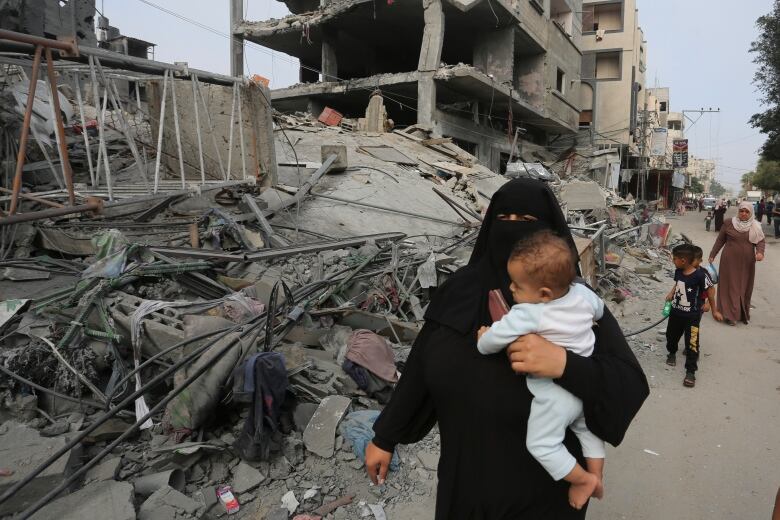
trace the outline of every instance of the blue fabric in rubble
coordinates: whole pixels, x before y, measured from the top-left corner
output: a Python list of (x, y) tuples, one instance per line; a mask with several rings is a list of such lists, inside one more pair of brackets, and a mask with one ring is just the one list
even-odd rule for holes
[[(352, 412), (340, 423), (339, 428), (341, 435), (351, 443), (354, 455), (360, 460), (364, 460), (366, 447), (368, 443), (372, 440), (374, 436), (373, 425), (380, 413), (378, 410), (361, 410)], [(399, 469), (400, 461), (397, 451), (394, 450), (390, 465), (390, 470), (395, 471)]]

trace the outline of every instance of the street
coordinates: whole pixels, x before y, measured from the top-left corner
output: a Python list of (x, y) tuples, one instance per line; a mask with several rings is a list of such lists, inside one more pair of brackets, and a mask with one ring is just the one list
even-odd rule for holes
[[(775, 297), (780, 289), (780, 241), (776, 241), (769, 227), (764, 225), (767, 242), (766, 259), (757, 265), (751, 325), (731, 327), (716, 323), (708, 313), (702, 321), (700, 368), (695, 389), (683, 388), (684, 369), (680, 361), (675, 369), (664, 364), (665, 350), (655, 331), (644, 333), (649, 338), (656, 338), (656, 364), (648, 366), (648, 357), (641, 359), (651, 385), (651, 393), (620, 447), (607, 450), (604, 501), (591, 501), (588, 518), (592, 520), (711, 519), (769, 519), (780, 480), (780, 434), (780, 349), (776, 341), (780, 328)], [(705, 260), (717, 234), (704, 230), (703, 213), (690, 212), (671, 223), (673, 232), (685, 234), (703, 249)], [(731, 208), (725, 218), (732, 218), (736, 209)]]

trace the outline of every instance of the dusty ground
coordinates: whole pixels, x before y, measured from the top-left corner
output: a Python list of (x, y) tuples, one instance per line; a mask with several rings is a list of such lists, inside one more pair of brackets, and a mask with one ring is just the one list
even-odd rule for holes
[[(606, 498), (591, 504), (588, 520), (711, 519), (769, 519), (780, 477), (780, 359), (777, 295), (780, 288), (780, 242), (768, 237), (766, 260), (758, 264), (751, 324), (730, 327), (716, 323), (708, 314), (702, 324), (702, 355), (696, 389), (682, 387), (684, 368), (679, 364), (674, 370), (664, 365), (664, 350), (659, 340), (654, 356), (640, 357), (651, 384), (651, 394), (620, 448), (608, 450), (606, 470)], [(684, 233), (708, 253), (717, 235), (705, 232), (701, 213), (690, 213), (672, 222), (673, 231)], [(648, 332), (646, 336), (657, 340), (656, 334)], [(763, 228), (771, 238), (769, 226)], [(732, 208), (726, 218), (735, 214)]]

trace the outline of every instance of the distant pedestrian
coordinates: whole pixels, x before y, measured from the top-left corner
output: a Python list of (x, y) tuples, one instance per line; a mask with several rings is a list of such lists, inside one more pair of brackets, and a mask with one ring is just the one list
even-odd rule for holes
[(738, 215), (724, 223), (709, 255), (709, 263), (714, 262), (716, 255), (723, 249), (720, 263), (719, 280), (718, 310), (723, 314), (724, 320), (728, 325), (735, 325), (736, 321), (742, 321), (747, 324), (750, 318), (750, 305), (755, 275), (755, 262), (764, 260), (765, 238), (761, 226), (753, 217), (751, 203), (744, 202), (739, 205)]
[[(684, 336), (686, 363), (686, 375), (683, 381), (684, 386), (689, 387), (695, 386), (699, 355), (699, 330), (701, 318), (702, 299), (705, 292), (709, 301), (714, 304), (716, 300), (715, 291), (711, 281), (704, 271), (695, 266), (695, 246), (688, 244), (684, 244), (674, 247), (673, 252), (673, 262), (676, 268), (674, 276), (675, 285), (666, 297), (666, 301), (672, 302), (672, 309), (668, 320), (666, 334), (668, 355), (665, 363), (670, 366), (676, 366), (676, 356), (679, 340)], [(713, 310), (713, 316), (719, 321), (723, 318), (717, 310)]]
[(766, 205), (765, 210), (767, 218), (767, 222), (770, 226), (771, 225), (773, 216), (773, 212), (775, 205), (774, 201), (770, 198), (766, 203)]
[(762, 197), (758, 202), (755, 209), (755, 219), (761, 224), (763, 216), (766, 212), (766, 208), (765, 199)]
[(713, 214), (712, 211), (708, 211), (705, 217), (705, 227), (706, 231), (710, 231), (713, 218)]
[(700, 213), (703, 209), (703, 205), (704, 205), (703, 201), (703, 197), (700, 197), (698, 200), (697, 205), (698, 203), (698, 210)]
[(722, 225), (723, 225), (724, 218), (727, 208), (724, 199), (720, 199), (715, 205), (714, 212), (714, 216), (715, 232), (720, 231)]
[(727, 208), (731, 208), (730, 207), (732, 203), (732, 200), (730, 199), (728, 199), (727, 202)]
[(780, 239), (780, 194), (778, 194), (775, 199), (774, 204), (773, 212), (772, 212), (774, 227), (774, 239)]

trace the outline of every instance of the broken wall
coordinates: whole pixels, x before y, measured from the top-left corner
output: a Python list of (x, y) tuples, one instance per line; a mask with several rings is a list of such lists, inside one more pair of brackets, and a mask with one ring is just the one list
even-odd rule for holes
[(0, 2), (0, 28), (29, 34), (41, 37), (46, 37), (55, 39), (59, 36), (67, 37), (75, 34), (77, 43), (81, 45), (96, 46), (97, 42), (94, 30), (95, 0), (71, 0), (67, 2), (62, 2), (58, 0), (6, 0)]
[[(572, 128), (577, 128), (579, 124), (580, 81), (580, 69), (582, 61), (582, 54), (571, 39), (551, 21), (546, 57), (547, 69), (545, 73), (545, 83), (550, 86), (547, 93), (545, 106), (548, 117), (554, 118)], [(559, 69), (564, 74), (562, 92), (557, 90), (557, 77)]]
[[(260, 184), (267, 185), (274, 184), (276, 180), (276, 162), (273, 133), (272, 109), (270, 103), (270, 92), (267, 87), (252, 83), (240, 87), (245, 163), (247, 177), (254, 176)], [(222, 179), (222, 168), (227, 175), (230, 134), (230, 124), (233, 101), (233, 86), (200, 83), (200, 88), (208, 110), (208, 115), (198, 95), (198, 115), (206, 179)], [(201, 175), (193, 86), (191, 81), (175, 80), (172, 85), (176, 90), (177, 105), (185, 174), (188, 179), (200, 179)], [(171, 86), (169, 82), (166, 105), (163, 135), (163, 156), (167, 167), (178, 175), (179, 169), (179, 158), (173, 112)], [(162, 81), (150, 82), (149, 102), (153, 133), (153, 142), (157, 141), (163, 86)], [(233, 142), (230, 169), (230, 179), (242, 179), (241, 150), (238, 112), (236, 108), (233, 124)], [(209, 115), (213, 126), (213, 138), (209, 120)], [(216, 137), (217, 149), (213, 146)]]

